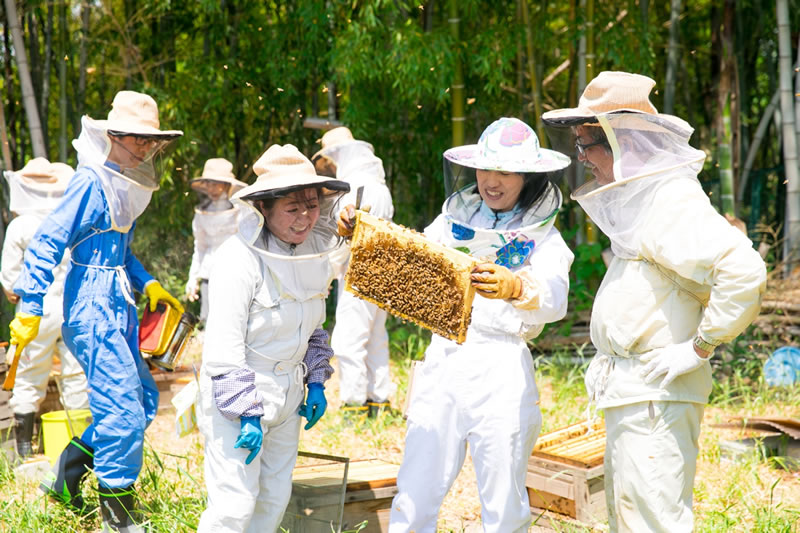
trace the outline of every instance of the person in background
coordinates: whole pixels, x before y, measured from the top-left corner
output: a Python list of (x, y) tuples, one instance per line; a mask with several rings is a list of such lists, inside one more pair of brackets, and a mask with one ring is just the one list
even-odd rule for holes
[[(409, 409), (405, 450), (397, 481), (398, 492), (392, 503), (389, 532), (435, 532), (440, 506), (461, 469), (468, 447), (475, 466), (485, 532), (507, 533), (527, 531), (532, 519), (525, 482), (528, 460), (540, 431), (542, 422), (532, 356), (526, 343), (540, 334), (545, 324), (562, 319), (567, 311), (568, 276), (573, 257), (554, 224), (562, 200), (559, 188), (549, 180), (569, 165), (569, 157), (540, 147), (535, 133), (525, 122), (512, 118), (500, 118), (487, 127), (476, 144), (452, 148), (444, 153), (446, 193), (442, 212), (425, 230), (426, 238), (463, 251), (479, 260), (470, 277), (479, 297), (474, 298), (470, 325), (463, 345), (434, 334), (415, 379)], [(340, 234), (352, 232), (352, 217), (346, 208), (340, 215)]]
[(230, 201), (230, 196), (247, 185), (234, 177), (232, 163), (223, 158), (214, 158), (206, 161), (201, 175), (190, 182), (190, 186), (200, 195), (200, 201), (195, 210), (192, 226), (194, 241), (194, 249), (185, 294), (188, 301), (195, 301), (199, 298), (201, 302), (200, 323), (204, 323), (208, 315), (208, 278), (214, 256), (223, 241), (238, 231), (239, 208)]
[[(392, 382), (389, 369), (389, 340), (385, 325), (388, 314), (374, 304), (358, 298), (343, 290), (344, 278), (349, 262), (349, 246), (344, 246), (330, 256), (337, 281), (336, 319), (330, 343), (339, 362), (340, 398), (345, 414), (365, 413), (372, 417), (376, 416), (381, 410), (389, 407), (389, 398), (395, 388)], [(341, 201), (341, 205), (355, 204), (358, 189), (362, 189), (362, 206), (370, 209), (370, 214), (391, 221), (394, 211), (391, 194), (386, 184), (382, 161), (374, 155), (374, 149), (369, 143), (355, 139), (347, 127), (339, 127), (326, 132), (321, 139), (322, 147), (312, 158), (319, 173), (333, 173), (337, 179), (347, 182), (350, 186), (350, 190)]]
[(697, 178), (706, 155), (688, 144), (693, 128), (679, 117), (659, 113), (648, 97), (655, 82), (648, 77), (622, 72), (602, 72), (586, 86), (577, 108), (550, 111), (542, 115), (555, 149), (572, 150), (594, 177), (571, 194), (610, 240), (614, 256), (594, 299), (590, 325), (591, 339), (598, 351), (586, 372), (586, 385), (591, 401), (606, 413), (605, 488), (610, 532), (692, 532), (693, 528), (692, 498), (701, 423), (712, 386), (711, 357), (716, 347), (735, 338), (757, 316), (766, 280), (766, 266), (747, 238), (715, 211)]
[[(34, 419), (45, 396), (54, 358), (59, 357), (61, 364), (60, 375), (64, 409), (84, 409), (88, 407), (87, 382), (82, 369), (61, 338), (61, 332), (64, 283), (70, 254), (66, 253), (53, 273), (53, 282), (43, 301), (42, 308), (43, 314), (38, 336), (29, 345), (20, 359), (10, 403), (15, 413), (17, 450), (20, 457), (24, 458), (33, 454), (32, 441)], [(16, 215), (6, 228), (0, 264), (0, 279), (5, 295), (12, 304), (18, 305), (20, 298), (12, 291), (22, 269), (24, 253), (41, 223), (59, 202), (74, 171), (69, 165), (62, 163), (50, 163), (46, 158), (33, 158), (18, 172), (9, 171), (3, 172), (9, 184), (11, 212)]]
[(138, 350), (138, 321), (133, 291), (145, 292), (152, 312), (161, 300), (183, 313), (183, 306), (156, 282), (130, 250), (135, 222), (147, 206), (159, 183), (154, 158), (183, 133), (177, 130), (160, 130), (157, 105), (150, 96), (130, 90), (116, 93), (107, 120), (96, 120), (84, 115), (80, 135), (73, 143), (80, 163), (59, 204), (42, 223), (26, 251), (24, 266), (13, 291), (21, 297), (17, 313), (11, 324), (11, 344), (22, 350), (37, 337), (43, 310), (42, 300), (54, 281), (54, 273), (68, 249), (71, 254), (64, 291), (63, 339), (87, 375), (92, 422), (82, 435), (71, 440), (40, 487), (43, 491), (78, 511), (84, 506), (80, 491), (81, 478), (90, 469), (97, 475), (100, 506), (104, 529), (131, 532), (141, 531), (139, 513), (135, 510), (134, 485), (142, 466), (145, 429), (157, 414), (158, 389)]
[(345, 182), (317, 175), (312, 163), (292, 145), (272, 145), (252, 167), (258, 179), (233, 197), (242, 210), (238, 233), (224, 242), (218, 251), (209, 280), (209, 295), (214, 304), (209, 310), (200, 376), (200, 404), (197, 421), (205, 440), (205, 479), (209, 500), (199, 522), (198, 532), (277, 532), (292, 491), (292, 473), (297, 457), (301, 416), (307, 419), (306, 430), (311, 429), (326, 411), (324, 384), (334, 371), (328, 362), (333, 354), (322, 326), (325, 319), (325, 300), (333, 274), (327, 255), (341, 244), (336, 232), (335, 203), (348, 188)]

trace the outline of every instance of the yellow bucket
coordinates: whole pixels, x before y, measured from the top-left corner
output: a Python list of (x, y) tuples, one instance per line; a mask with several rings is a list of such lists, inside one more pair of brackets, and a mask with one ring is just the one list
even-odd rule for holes
[(69, 410), (69, 417), (74, 434), (70, 434), (70, 425), (65, 412), (62, 410), (44, 413), (41, 417), (42, 438), (44, 453), (53, 465), (59, 456), (73, 436), (80, 437), (84, 430), (89, 426), (92, 421), (91, 413), (89, 409)]

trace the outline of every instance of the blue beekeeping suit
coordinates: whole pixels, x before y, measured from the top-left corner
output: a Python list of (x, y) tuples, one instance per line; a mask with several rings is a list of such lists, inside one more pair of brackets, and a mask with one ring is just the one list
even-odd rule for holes
[(25, 254), (25, 267), (14, 291), (22, 297), (21, 311), (37, 315), (42, 313), (42, 299), (53, 279), (52, 270), (59, 264), (66, 249), (71, 248), (72, 260), (65, 284), (63, 337), (71, 352), (76, 355), (89, 381), (89, 396), (93, 422), (83, 434), (82, 440), (94, 448), (96, 476), (108, 487), (127, 487), (137, 479), (142, 463), (144, 430), (156, 415), (158, 396), (156, 385), (138, 350), (138, 318), (131, 297), (131, 288), (140, 291), (153, 279), (130, 250), (134, 226), (126, 233), (114, 230), (104, 194), (97, 173), (90, 167), (81, 167), (73, 177), (60, 204), (42, 224)]

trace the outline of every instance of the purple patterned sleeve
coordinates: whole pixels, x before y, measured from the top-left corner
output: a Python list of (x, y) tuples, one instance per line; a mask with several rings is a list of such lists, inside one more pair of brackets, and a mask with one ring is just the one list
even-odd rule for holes
[(304, 362), (308, 368), (307, 383), (319, 383), (324, 384), (330, 377), (334, 371), (329, 362), (333, 355), (333, 351), (328, 343), (328, 335), (327, 331), (321, 328), (317, 328), (312, 334), (308, 342), (308, 347), (304, 358)]
[(258, 416), (263, 416), (264, 412), (263, 407), (255, 386), (255, 372), (247, 368), (242, 368), (217, 376), (212, 376), (212, 389), (215, 402), (222, 415), (231, 420), (241, 417)]

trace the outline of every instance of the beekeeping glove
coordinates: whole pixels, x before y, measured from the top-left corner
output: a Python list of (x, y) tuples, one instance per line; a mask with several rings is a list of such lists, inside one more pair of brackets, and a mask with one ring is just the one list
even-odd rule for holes
[(185, 289), (185, 295), (188, 301), (192, 302), (196, 301), (199, 297), (198, 293), (199, 289), (199, 280), (196, 278), (190, 278), (187, 282)]
[(327, 402), (324, 393), (324, 386), (320, 383), (308, 383), (308, 392), (305, 404), (300, 407), (299, 414), (309, 421), (305, 426), (305, 430), (310, 430), (324, 414), (327, 406)]
[(18, 346), (16, 353), (21, 353), (24, 348), (38, 335), (40, 322), (42, 317), (22, 312), (18, 312), (9, 325), (10, 331), (10, 339), (9, 344)]
[(178, 300), (172, 296), (162, 287), (158, 281), (152, 280), (145, 286), (144, 290), (145, 294), (149, 300), (149, 308), (151, 312), (155, 312), (159, 301), (164, 301), (173, 307), (180, 313), (184, 313), (184, 308)]
[(640, 357), (641, 361), (647, 363), (641, 371), (641, 377), (645, 378), (645, 383), (651, 383), (664, 374), (660, 387), (665, 388), (677, 377), (695, 370), (708, 363), (709, 357), (704, 358), (699, 356), (695, 350), (693, 339), (682, 343), (669, 345), (663, 348), (650, 351)]
[(520, 278), (514, 274), (506, 267), (493, 263), (487, 262), (476, 265), (472, 270), (470, 278), (473, 286), (479, 294), (487, 298), (498, 299), (514, 299), (519, 297), (522, 292), (522, 282)]
[(245, 464), (250, 464), (257, 455), (262, 446), (263, 438), (263, 433), (260, 422), (260, 416), (253, 416), (249, 417), (241, 417), (240, 420), (241, 427), (240, 434), (234, 446), (236, 448), (244, 448), (252, 451), (245, 460)]

